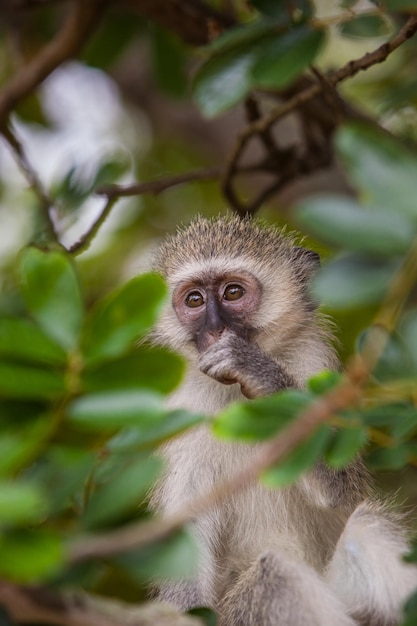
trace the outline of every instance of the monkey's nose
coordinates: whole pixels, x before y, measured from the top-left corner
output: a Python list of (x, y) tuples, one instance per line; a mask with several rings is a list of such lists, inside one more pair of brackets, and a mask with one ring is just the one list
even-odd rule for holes
[(204, 352), (210, 347), (216, 343), (220, 338), (222, 334), (224, 329), (209, 330), (205, 330), (198, 334), (196, 344), (197, 342), (197, 348), (200, 353)]

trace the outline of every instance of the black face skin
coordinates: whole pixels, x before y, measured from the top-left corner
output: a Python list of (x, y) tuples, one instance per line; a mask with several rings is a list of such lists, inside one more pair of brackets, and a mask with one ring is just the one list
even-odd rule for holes
[(217, 342), (222, 334), (226, 329), (245, 340), (249, 342), (255, 331), (250, 322), (254, 313), (258, 310), (261, 299), (261, 288), (259, 282), (250, 273), (242, 273), (236, 274), (212, 274), (182, 283), (175, 289), (173, 296), (173, 305), (177, 315), (182, 324), (188, 328), (200, 354), (204, 353), (210, 346)]

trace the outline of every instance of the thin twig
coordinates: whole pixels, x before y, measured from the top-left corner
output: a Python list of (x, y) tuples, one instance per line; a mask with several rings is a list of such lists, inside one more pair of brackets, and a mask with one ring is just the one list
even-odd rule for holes
[(96, 190), (97, 194), (106, 196), (107, 200), (102, 211), (97, 219), (78, 241), (69, 248), (70, 253), (76, 255), (81, 253), (88, 249), (103, 223), (104, 223), (118, 199), (122, 197), (127, 197), (146, 194), (148, 193), (156, 195), (171, 188), (188, 182), (210, 180), (219, 178), (221, 174), (221, 168), (217, 166), (200, 169), (173, 176), (153, 180), (142, 183), (125, 186), (111, 185), (101, 187)]
[(4, 126), (1, 132), (13, 151), (17, 163), (28, 182), (30, 187), (37, 196), (42, 213), (45, 219), (45, 227), (48, 240), (58, 243), (59, 241), (51, 215), (50, 210), (53, 206), (53, 201), (48, 194), (42, 184), (35, 169), (30, 162), (27, 156), (23, 146), (10, 124)]
[(220, 166), (213, 166), (183, 173), (183, 174), (176, 175), (126, 186), (112, 185), (104, 186), (97, 189), (95, 193), (99, 195), (105, 195), (109, 199), (117, 197), (125, 197), (145, 194), (150, 193), (156, 195), (168, 189), (188, 182), (218, 179), (221, 174), (222, 170)]

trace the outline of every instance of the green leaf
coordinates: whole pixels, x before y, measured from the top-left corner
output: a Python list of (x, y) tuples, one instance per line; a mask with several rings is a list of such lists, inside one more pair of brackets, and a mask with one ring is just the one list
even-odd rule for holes
[(402, 144), (389, 135), (364, 124), (352, 123), (340, 129), (336, 136), (336, 145), (338, 153), (344, 164), (348, 175), (353, 185), (361, 190), (361, 199), (364, 203), (396, 216), (404, 215), (416, 220), (417, 216), (417, 205), (414, 199), (417, 194), (417, 154), (409, 150)]
[(324, 266), (313, 281), (312, 290), (315, 298), (322, 303), (334, 309), (349, 309), (367, 304), (373, 304), (379, 302), (384, 295), (390, 282), (398, 269), (398, 262), (386, 262), (382, 260), (365, 258), (351, 254), (346, 254), (335, 258), (332, 262)]
[(113, 477), (110, 482), (98, 486), (89, 501), (81, 520), (84, 526), (89, 529), (103, 526), (122, 518), (137, 509), (144, 496), (159, 474), (162, 468), (162, 459), (153, 456), (145, 459), (140, 459), (129, 465)]
[(26, 249), (21, 256), (20, 270), (23, 294), (29, 310), (46, 335), (66, 350), (72, 350), (77, 346), (83, 318), (83, 304), (77, 277), (72, 261), (65, 253), (56, 251), (44, 252), (32, 247)]
[(12, 357), (16, 359), (51, 364), (66, 364), (66, 354), (59, 346), (52, 341), (36, 326), (28, 320), (15, 318), (0, 318), (0, 355), (5, 356)]
[(0, 362), (0, 394), (8, 397), (17, 398), (36, 398), (55, 399), (62, 395), (65, 391), (65, 386), (64, 373), (60, 371), (38, 367), (33, 367), (10, 363)]
[(399, 403), (373, 406), (361, 409), (361, 417), (365, 424), (371, 426), (381, 428), (388, 428), (392, 437), (400, 439), (407, 436), (416, 430), (417, 426), (417, 408), (412, 404), (404, 402)]
[(177, 97), (181, 97), (186, 94), (188, 81), (185, 67), (186, 59), (185, 49), (178, 37), (153, 23), (151, 34), (151, 53), (153, 72), (159, 87), (169, 95)]
[(226, 30), (217, 37), (208, 45), (203, 49), (207, 52), (214, 58), (214, 54), (229, 52), (234, 49), (236, 50), (248, 49), (265, 37), (273, 33), (277, 33), (280, 27), (277, 23), (269, 19), (261, 19), (242, 25), (238, 25)]
[(89, 321), (85, 344), (86, 355), (90, 362), (95, 362), (119, 356), (132, 349), (135, 339), (145, 334), (155, 322), (163, 304), (166, 294), (166, 287), (164, 281), (159, 275), (148, 273), (134, 278), (98, 306)]
[[(401, 623), (401, 626), (414, 626), (417, 622), (417, 591), (408, 598), (404, 606), (405, 618)], [(413, 558), (411, 562), (415, 562), (416, 558)], [(408, 561), (408, 557), (406, 560)]]
[(15, 531), (1, 535), (0, 540), (0, 574), (17, 582), (26, 583), (36, 583), (47, 579), (57, 572), (64, 562), (64, 552), (61, 538), (50, 531)]
[(200, 423), (204, 422), (206, 418), (201, 415), (188, 412), (184, 410), (175, 410), (166, 414), (163, 419), (158, 420), (154, 423), (147, 423), (137, 427), (124, 429), (110, 440), (108, 444), (109, 451), (126, 451), (139, 450), (145, 447), (155, 446), (172, 437)]
[(301, 25), (277, 37), (273, 41), (265, 42), (257, 52), (257, 58), (252, 70), (252, 75), (254, 83), (263, 87), (282, 88), (288, 85), (294, 80), (314, 61), (324, 42), (325, 38), (323, 30), (313, 30), (306, 25)]
[(43, 493), (34, 485), (20, 481), (11, 482), (2, 480), (0, 483), (0, 524), (24, 524), (32, 522), (38, 522), (44, 515), (47, 509), (47, 502)]
[(378, 448), (370, 453), (367, 458), (367, 462), (370, 467), (375, 470), (398, 470), (403, 468), (408, 463), (409, 453), (406, 445), (398, 443), (398, 444), (388, 448)]
[(382, 17), (375, 15), (361, 15), (350, 21), (341, 24), (340, 29), (341, 33), (346, 36), (362, 38), (375, 37), (380, 37), (389, 34), (390, 30), (386, 21)]
[(86, 371), (83, 377), (83, 386), (89, 391), (145, 388), (163, 393), (169, 393), (178, 385), (183, 375), (185, 365), (183, 360), (177, 355), (165, 349), (152, 347), (142, 347), (133, 353), (121, 359), (104, 364)]
[(187, 611), (187, 614), (198, 617), (202, 623), (208, 626), (217, 626), (218, 622), (218, 618), (215, 612), (205, 607), (198, 607)]
[(368, 438), (366, 429), (361, 426), (347, 426), (346, 428), (342, 428), (335, 433), (332, 441), (326, 452), (326, 460), (329, 466), (335, 469), (339, 469), (344, 467), (350, 463), (358, 454), (367, 442)]
[[(45, 440), (49, 437), (54, 427), (53, 417), (45, 412), (45, 414), (35, 418), (30, 413), (26, 415), (21, 403), (15, 403), (20, 407), (22, 411), (11, 425), (3, 428), (0, 437), (0, 477), (6, 477), (21, 469), (35, 458), (41, 449), (43, 450)], [(0, 414), (3, 409), (0, 405)]]
[(96, 454), (80, 449), (53, 444), (30, 471), (30, 478), (38, 484), (42, 484), (49, 497), (49, 514), (53, 515), (67, 508), (73, 508), (76, 502), (81, 502), (85, 484), (90, 474), (97, 462)]
[(373, 375), (377, 380), (382, 382), (386, 381), (411, 378), (417, 376), (417, 363), (414, 363), (409, 350), (409, 346), (405, 340), (397, 333), (392, 333), (387, 340), (382, 353), (373, 371)]
[(76, 426), (91, 430), (112, 430), (126, 426), (140, 426), (148, 424), (155, 425), (165, 416), (167, 412), (163, 404), (163, 396), (154, 392), (135, 390), (99, 392), (84, 396), (77, 399), (70, 404), (67, 411), (68, 418)]
[(279, 488), (287, 486), (299, 478), (301, 474), (310, 469), (324, 452), (331, 435), (331, 429), (326, 425), (322, 425), (316, 431), (312, 437), (302, 443), (279, 464), (271, 467), (264, 472), (261, 477), (263, 484), (270, 488)]
[(410, 246), (414, 236), (412, 223), (404, 216), (373, 211), (362, 208), (351, 198), (336, 196), (322, 196), (305, 201), (300, 204), (296, 214), (298, 221), (314, 236), (332, 245), (349, 250), (385, 256), (404, 253)]
[(198, 549), (194, 538), (187, 529), (182, 529), (172, 534), (168, 538), (146, 546), (138, 550), (132, 551), (128, 554), (118, 557), (117, 561), (135, 578), (141, 582), (150, 580), (173, 579), (185, 579), (190, 578), (196, 573), (198, 561)]
[(343, 375), (339, 372), (328, 370), (324, 370), (311, 377), (308, 381), (308, 390), (317, 395), (321, 395), (329, 391), (341, 383), (343, 379)]
[(382, 4), (386, 8), (391, 11), (398, 11), (417, 10), (417, 0), (384, 0)]
[(402, 335), (404, 344), (407, 346), (407, 350), (413, 362), (413, 370), (417, 365), (417, 312), (414, 310), (408, 314), (405, 318), (400, 330)]
[(213, 424), (213, 431), (219, 437), (226, 439), (249, 441), (257, 441), (269, 438), (274, 435), (298, 415), (311, 401), (311, 397), (303, 392), (295, 390), (288, 390), (272, 396), (256, 399), (249, 403), (234, 404), (229, 406), (216, 417)]
[(252, 84), (251, 70), (256, 58), (257, 48), (244, 45), (227, 51), (208, 60), (199, 70), (194, 80), (193, 87), (193, 94), (196, 101), (205, 116), (212, 117), (227, 110), (241, 101), (248, 93)]

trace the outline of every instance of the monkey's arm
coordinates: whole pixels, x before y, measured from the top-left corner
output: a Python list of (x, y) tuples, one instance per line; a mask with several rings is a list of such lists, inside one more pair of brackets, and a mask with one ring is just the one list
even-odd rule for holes
[(265, 354), (256, 344), (249, 343), (234, 333), (224, 332), (220, 339), (212, 345), (201, 355), (199, 363), (200, 370), (209, 376), (222, 383), (227, 384), (239, 383), (243, 394), (250, 399), (271, 394), (280, 390), (297, 386), (292, 377), (279, 362)]

